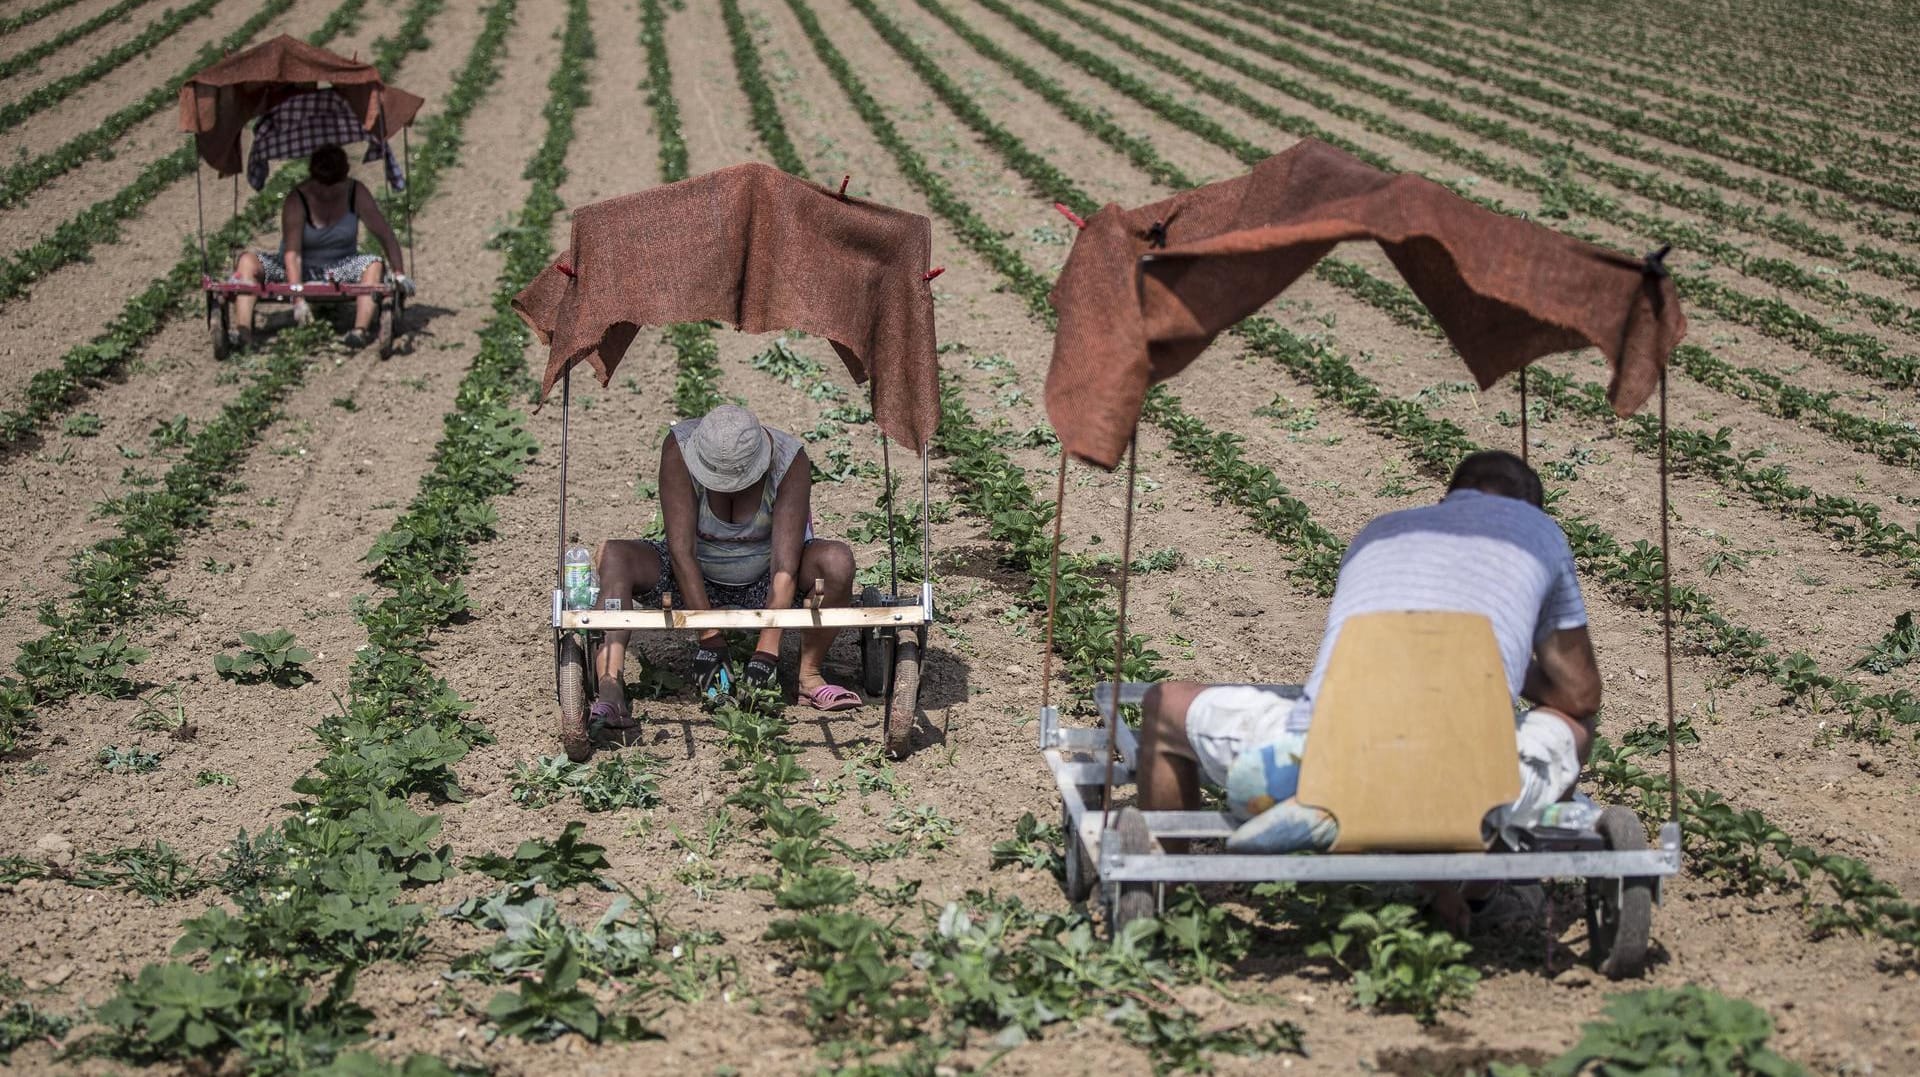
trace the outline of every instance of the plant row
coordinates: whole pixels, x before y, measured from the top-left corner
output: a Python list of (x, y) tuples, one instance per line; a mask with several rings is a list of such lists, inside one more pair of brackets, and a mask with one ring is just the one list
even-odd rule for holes
[[(1789, 480), (1783, 468), (1752, 468), (1749, 456), (1735, 456), (1724, 429), (1714, 435), (1677, 431), (1675, 453), (1699, 470), (1773, 508), (1802, 519), (1869, 554), (1892, 554), (1911, 563), (1920, 557), (1920, 542), (1910, 530), (1884, 518), (1879, 506), (1849, 498), (1821, 496)], [(964, 94), (926, 53), (872, 9), (868, 0), (853, 1), (941, 98), (1044, 197), (1061, 202), (1082, 215), (1093, 212), (1099, 204), (997, 124)], [(1405, 289), (1376, 280), (1357, 265), (1328, 259), (1320, 273), (1397, 318), (1431, 333), (1437, 331), (1424, 307)], [(1255, 468), (1240, 460), (1231, 435), (1212, 433), (1173, 406), (1148, 409), (1147, 418), (1163, 417), (1177, 449), (1193, 463), (1224, 451), (1229, 457), (1214, 464), (1230, 472)], [(1262, 527), (1313, 528), (1304, 505), (1287, 495), (1269, 470), (1228, 486), (1228, 490), (1260, 491), (1254, 504)], [(1611, 417), (1599, 386), (1574, 387), (1549, 375), (1542, 379), (1547, 389), (1560, 389), (1561, 403), (1589, 419)], [(1091, 119), (1090, 112), (1040, 73), (1022, 65), (1014, 72), (1023, 84), (1063, 109), (1076, 124)], [(1150, 173), (1167, 174), (1170, 169), (1149, 146), (1135, 140), (1116, 145)], [(1643, 416), (1630, 423), (1630, 436), (1643, 450), (1657, 444), (1657, 432)], [(965, 26), (935, 0), (921, 0), (922, 5), (952, 26)], [(1321, 543), (1307, 542), (1303, 548), (1311, 554), (1320, 551)], [(1088, 127), (1099, 138), (1117, 133)], [(1191, 186), (1175, 169), (1173, 180)], [(1331, 575), (1314, 583), (1330, 587)]]
[[(1786, 131), (1803, 129), (1784, 105), (1755, 105), (1781, 101), (1780, 86), (1795, 86), (1790, 109), (1811, 113), (1836, 124), (1862, 125), (1899, 135), (1911, 126), (1881, 94), (1838, 103), (1814, 85), (1832, 86), (1837, 74), (1828, 68), (1799, 69), (1784, 79), (1777, 70), (1762, 72), (1749, 52), (1729, 71), (1723, 58), (1702, 55), (1702, 42), (1689, 37), (1676, 53), (1673, 42), (1633, 27), (1575, 29), (1527, 19), (1525, 26), (1478, 8), (1462, 19), (1449, 4), (1418, 0), (1405, 0), (1376, 9), (1379, 15), (1398, 21), (1425, 20), (1441, 33), (1471, 32), (1472, 28), (1494, 28), (1513, 36), (1509, 41), (1474, 32), (1468, 41), (1492, 54), (1513, 53), (1534, 58), (1536, 70), (1568, 85), (1579, 85), (1580, 77), (1597, 78), (1627, 89), (1655, 90), (1678, 100), (1699, 103), (1703, 112), (1726, 108), (1731, 116), (1749, 117), (1743, 136), (1766, 139), (1776, 125)], [(1594, 60), (1592, 42), (1602, 39), (1618, 43), (1619, 55), (1634, 55), (1640, 62), (1618, 66)], [(1829, 125), (1808, 132), (1825, 136), (1815, 145), (1853, 136), (1846, 128)], [(1657, 73), (1662, 69), (1687, 73), (1688, 83), (1678, 84)], [(1734, 89), (1732, 94), (1714, 93), (1700, 87), (1702, 83)], [(1840, 77), (1846, 97), (1858, 96), (1850, 81)], [(1529, 41), (1546, 41), (1554, 50), (1540, 48)], [(1715, 68), (1720, 78), (1705, 72)]]
[(218, 0), (193, 0), (181, 8), (169, 10), (131, 39), (97, 57), (80, 70), (40, 86), (17, 99), (0, 106), (0, 128), (13, 128), (30, 117), (58, 103), (81, 88), (94, 84), (107, 74), (137, 56), (143, 54), (190, 22), (206, 16)]
[[(1240, 330), (1256, 350), (1280, 360), (1322, 394), (1330, 396), (1371, 424), (1384, 425), (1396, 437), (1414, 442), (1414, 457), (1424, 470), (1444, 478), (1459, 459), (1478, 449), (1456, 425), (1428, 417), (1417, 401), (1389, 399), (1328, 347), (1303, 340), (1266, 318), (1244, 322)], [(1304, 516), (1304, 507), (1291, 499), (1272, 476), (1243, 471), (1234, 439), (1213, 434), (1167, 399), (1155, 406), (1175, 438), (1184, 438), (1182, 456), (1219, 455), (1221, 472), (1246, 488), (1245, 497), (1262, 506), (1272, 497), (1272, 510), (1286, 520), (1284, 531), (1301, 536), (1301, 564), (1317, 566), (1326, 562), (1324, 531)], [(1674, 592), (1683, 614), (1693, 614), (1718, 632), (1706, 647), (1711, 653), (1735, 655), (1739, 672), (1759, 672), (1778, 679), (1783, 669), (1810, 661), (1802, 654), (1787, 660), (1765, 652), (1765, 637), (1725, 621), (1695, 589), (1683, 586)], [(1601, 575), (1637, 581), (1636, 601), (1644, 605), (1652, 601), (1645, 589), (1659, 584), (1657, 549), (1649, 566), (1645, 549), (1624, 550), (1617, 541), (1584, 521), (1575, 521), (1587, 551), (1587, 563), (1609, 570)], [(1815, 672), (1812, 691), (1824, 692), (1875, 717), (1874, 728), (1898, 720), (1914, 704), (1895, 695), (1869, 696), (1859, 685)], [(1025, 151), (1006, 155), (1007, 164), (1041, 190), (1075, 208), (1089, 208), (1095, 203), (1050, 166)], [(970, 107), (957, 112), (972, 124), (998, 150), (1018, 140)], [(1411, 296), (1393, 288), (1385, 298), (1379, 286), (1363, 292), (1406, 319)], [(1906, 548), (1912, 537), (1902, 529), (1898, 534), (1881, 530), (1882, 541)], [(1883, 528), (1877, 507), (1850, 508), (1850, 512)], [(1326, 586), (1323, 568), (1315, 568), (1314, 586)], [(1337, 573), (1338, 550), (1331, 559)]]
[[(938, 441), (956, 481), (960, 502), (986, 523), (993, 537), (1011, 548), (1010, 560), (1033, 581), (1026, 601), (1034, 608), (1046, 609), (1051, 552), (1052, 504), (1035, 497), (1021, 469), (997, 453), (1005, 435), (968, 420), (955, 383), (943, 382), (943, 419)], [(1010, 288), (1037, 318), (1051, 315), (1046, 282), (971, 208), (900, 134), (802, 0), (788, 1), (814, 50), (908, 180), (973, 250), (993, 265), (1016, 267), (1013, 272), (1002, 270)], [(1062, 554), (1055, 611), (1055, 645), (1076, 684), (1112, 675), (1117, 622), (1107, 588), (1093, 560)], [(1128, 634), (1120, 674), (1127, 680), (1155, 680), (1163, 676), (1144, 636)], [(863, 0), (856, 0), (871, 19), (879, 13)]]
[[(1320, 594), (1330, 592), (1345, 545), (1318, 526), (1267, 470), (1252, 468), (1241, 459), (1237, 439), (1211, 433), (1162, 391), (1149, 404), (1147, 416), (1168, 429), (1175, 439), (1175, 451), (1192, 462), (1223, 497), (1243, 507), (1264, 532), (1289, 547), (1300, 575)], [(1413, 442), (1414, 457), (1424, 470), (1444, 477), (1458, 459), (1477, 449), (1456, 426), (1427, 416), (1416, 402), (1386, 399), (1329, 348), (1309, 345), (1263, 317), (1247, 321), (1240, 330), (1256, 351), (1274, 352), (1275, 346), (1307, 345), (1318, 362), (1310, 369), (1326, 376), (1305, 378), (1318, 394), (1330, 395), (1370, 424), (1383, 425), (1396, 437)], [(1839, 680), (1809, 669), (1812, 660), (1800, 654), (1784, 660), (1764, 652), (1765, 638), (1725, 621), (1693, 588), (1679, 587), (1674, 592), (1677, 613), (1711, 629), (1703, 643), (1741, 672), (1766, 672), (1790, 691), (1803, 685), (1808, 693), (1824, 690), (1831, 696)], [(1577, 519), (1562, 519), (1576, 552), (1588, 570), (1641, 606), (1657, 604), (1662, 574), (1658, 550), (1641, 543), (1629, 551), (1593, 524)], [(1869, 699), (1855, 687), (1852, 703), (1867, 712), (1920, 712), (1920, 700), (1894, 693)], [(943, 434), (942, 445), (951, 451), (950, 438)], [(1044, 174), (1029, 182), (1051, 182)], [(1010, 166), (1022, 159), (1009, 155)]]
[[(1764, 454), (1761, 450), (1737, 450), (1731, 441), (1731, 428), (1722, 427), (1711, 433), (1675, 424), (1669, 428), (1669, 447), (1677, 473), (1705, 476), (1763, 506), (1802, 521), (1864, 555), (1893, 555), (1920, 580), (1920, 535), (1886, 517), (1880, 505), (1850, 497), (1819, 494), (1809, 487), (1792, 481), (1784, 465), (1757, 466)], [(1594, 381), (1580, 381), (1538, 366), (1530, 369), (1531, 385), (1544, 412), (1560, 410), (1615, 428), (1644, 454), (1657, 456), (1661, 448), (1658, 420), (1642, 413), (1617, 422), (1604, 386)], [(1401, 324), (1444, 342), (1446, 336), (1417, 297), (1406, 287), (1381, 280), (1357, 264), (1329, 260), (1317, 269), (1317, 276), (1360, 297)]]
[[(1833, 405), (1838, 393), (1815, 393), (1792, 385), (1778, 376), (1755, 368), (1735, 368), (1692, 346), (1683, 345), (1675, 360), (1690, 375), (1697, 372), (1703, 384), (1761, 403), (1774, 413), (1791, 418), (1806, 416), (1810, 424), (1861, 451), (1870, 451), (1894, 463), (1909, 464), (1916, 433), (1903, 424), (1866, 419)], [(1231, 153), (1246, 164), (1254, 164), (1270, 156), (1272, 151), (1238, 136), (1212, 118), (1126, 72), (1101, 54), (1079, 47), (996, 0), (982, 2), (1057, 55), (1179, 127)], [(1378, 167), (1391, 168), (1391, 162), (1310, 124), (1296, 130), (1338, 144)], [(1217, 88), (1232, 95), (1230, 103), (1259, 115), (1269, 107), (1221, 83)], [(1029, 85), (1063, 110), (1069, 97), (1056, 85), (1032, 81)], [(1141, 139), (1119, 144), (1108, 131), (1090, 126), (1086, 129), (1132, 156), (1139, 157)], [(952, 26), (959, 21), (932, 0), (920, 2)], [(1332, 261), (1322, 263), (1323, 274), (1336, 267)], [(1362, 291), (1361, 298), (1374, 303), (1376, 296)], [(1875, 341), (1876, 354), (1884, 355), (1884, 348)], [(1080, 108), (1067, 114), (1076, 116), (1089, 110)]]
[[(47, 423), (84, 398), (91, 389), (124, 372), (150, 340), (173, 318), (201, 310), (196, 289), (207, 266), (190, 240), (179, 262), (131, 298), (100, 335), (67, 351), (58, 366), (37, 372), (29, 381), (24, 406), (0, 413), (0, 453), (18, 451)], [(283, 199), (304, 176), (304, 163), (296, 162), (285, 167), (227, 223), (206, 237), (208, 256), (224, 258), (229, 250), (240, 248), (277, 219)], [(444, 6), (444, 0), (413, 0), (398, 34), (375, 43), (375, 64), (391, 73), (408, 53), (426, 48), (425, 23)], [(410, 198), (416, 208), (436, 180), (442, 166), (427, 164), (433, 155), (457, 151), (457, 145), (435, 147), (435, 134), (446, 127), (435, 118), (420, 125), (424, 148), (406, 194), (385, 193), (382, 199), (398, 225), (404, 229), (397, 199)], [(356, 23), (365, 0), (346, 0), (309, 40), (323, 45)]]
[[(1266, 0), (1261, 6), (1280, 8), (1290, 20), (1370, 47), (1362, 50), (1298, 31), (1294, 25), (1221, 0), (1201, 0), (1207, 6), (1272, 32), (1457, 96), (1569, 136), (1603, 144), (1613, 151), (1720, 186), (1737, 188), (1770, 201), (1790, 198), (1812, 211), (1841, 220), (1876, 219), (1882, 226), (1895, 224), (1895, 218), (1865, 213), (1848, 201), (1788, 188), (1776, 181), (1732, 173), (1714, 162), (1662, 151), (1626, 134), (1633, 131), (1841, 194), (1911, 210), (1915, 192), (1903, 184), (1884, 184), (1832, 166), (1821, 167), (1802, 153), (1745, 144), (1693, 123), (1674, 120), (1602, 98), (1552, 89), (1533, 79), (1472, 61), (1453, 52), (1313, 10)], [(1558, 113), (1531, 108), (1501, 94), (1418, 73), (1381, 56), (1382, 52), (1406, 57), (1461, 78), (1472, 79), (1604, 122), (1604, 128), (1581, 122)], [(1854, 152), (1844, 139), (1829, 144), (1837, 157), (1850, 158)]]
[[(14, 252), (0, 267), (0, 305), (27, 294), (34, 282), (62, 267), (87, 260), (95, 246), (119, 240), (121, 222), (148, 203), (172, 183), (192, 173), (198, 165), (197, 149), (190, 143), (148, 164), (133, 181), (110, 197), (97, 202), (57, 226), (52, 232), (30, 245)], [(346, 0), (307, 40), (320, 47), (355, 27), (361, 15), (365, 0)]]
[(257, 374), (242, 392), (192, 438), (183, 457), (157, 480), (129, 478), (136, 488), (97, 507), (96, 513), (119, 521), (118, 532), (74, 554), (66, 576), (72, 588), (64, 604), (49, 601), (38, 611), (44, 634), (22, 642), (13, 666), (19, 679), (0, 678), (0, 750), (10, 750), (30, 730), (36, 709), (85, 693), (120, 699), (134, 694), (133, 669), (148, 652), (134, 643), (130, 631), (140, 619), (176, 608), (160, 591), (153, 573), (173, 560), (187, 536), (208, 524), (219, 497), (229, 486), (239, 463), (277, 413), (278, 405), (305, 379), (307, 350), (319, 343), (318, 331), (303, 330), (285, 334), (265, 356)]
[(0, 18), (0, 35), (10, 34), (42, 19), (71, 7), (80, 0), (46, 0), (46, 2), (16, 14)]
[(45, 57), (111, 23), (121, 20), (151, 0), (120, 0), (114, 5), (34, 46), (0, 59), (0, 80), (34, 69)]
[[(671, 183), (688, 178), (688, 152), (681, 130), (679, 108), (673, 93), (666, 35), (666, 17), (661, 0), (641, 0), (641, 40), (647, 56), (648, 72), (646, 84), (659, 150), (659, 164), (662, 182)], [(664, 336), (675, 353), (674, 412), (681, 418), (699, 417), (725, 401), (716, 388), (719, 375), (718, 348), (712, 324), (704, 322), (689, 322), (669, 326)]]
[[(113, 112), (92, 129), (73, 138), (50, 151), (0, 170), (0, 207), (18, 206), (36, 189), (100, 154), (130, 128), (177, 102), (180, 82), (241, 46), (269, 22), (291, 8), (293, 0), (264, 0), (247, 20), (221, 40), (204, 46), (180, 74), (159, 84), (133, 103)], [(357, 9), (365, 0), (349, 0), (349, 5)]]
[(807, 178), (806, 167), (787, 132), (764, 75), (755, 43), (737, 0), (721, 0), (721, 12), (730, 42), (737, 79), (749, 102), (751, 125), (776, 167), (799, 178)]
[[(1198, 16), (1165, 0), (1140, 0), (1155, 10), (1176, 15), (1240, 45), (1403, 107), (1417, 111), (1533, 155), (1549, 163), (1548, 187), (1532, 186), (1549, 199), (1548, 211), (1576, 209), (1680, 243), (1694, 252), (1733, 266), (1745, 274), (1833, 303), (1861, 308), (1875, 322), (1910, 331), (1920, 328), (1920, 311), (1896, 301), (1852, 290), (1843, 282), (1780, 259), (1752, 256), (1708, 230), (1662, 223), (1650, 215), (1632, 214), (1612, 200), (1577, 187), (1567, 174), (1574, 165), (1624, 190), (1729, 223), (1762, 221), (1766, 233), (1792, 232), (1793, 239), (1776, 233), (1773, 237), (1823, 255), (1843, 256), (1846, 247), (1838, 238), (1814, 233), (1790, 216), (1777, 214), (1763, 219), (1756, 210), (1727, 203), (1717, 191), (1686, 186), (1593, 157), (1566, 143), (1553, 143), (1505, 123), (1462, 112), (1433, 100), (1425, 100), (1310, 56), (1297, 49), (1249, 35), (1236, 25)], [(1305, 36), (1285, 24), (1234, 8), (1233, 17), (1289, 37)], [(1920, 236), (1920, 225), (1908, 225), (1904, 232), (1882, 223), (1868, 229), (1874, 235)], [(1423, 80), (1401, 67), (1393, 72), (1428, 86), (1453, 86), (1438, 79)], [(1510, 168), (1497, 177), (1527, 186), (1527, 173)], [(1603, 140), (1609, 132), (1593, 129), (1559, 133)], [(1368, 57), (1362, 50), (1342, 50), (1351, 56)], [(1223, 7), (1223, 0), (1205, 0), (1211, 7)], [(1309, 39), (1317, 47), (1328, 48), (1322, 41)], [(1540, 123), (1556, 118), (1531, 118)]]
[[(1548, 143), (1500, 121), (1475, 116), (1368, 79), (1283, 46), (1253, 37), (1229, 24), (1188, 13), (1181, 16), (1234, 43), (1358, 89), (1402, 108), (1434, 117), (1495, 140), (1524, 146), (1558, 168), (1556, 174), (1539, 174), (1435, 133), (1418, 130), (1270, 69), (1261, 67), (1110, 0), (1088, 0), (1092, 5), (1144, 26), (1153, 34), (1306, 103), (1396, 141), (1541, 196), (1540, 216), (1564, 218), (1576, 211), (1743, 268), (1748, 256), (1709, 229), (1636, 211), (1578, 182), (1572, 175), (1572, 163), (1609, 174), (1611, 182), (1667, 200), (1684, 199), (1703, 216), (1742, 227), (1755, 226), (1784, 243), (1820, 256), (1849, 258), (1885, 276), (1920, 283), (1920, 261), (1895, 252), (1848, 245), (1782, 214), (1761, 219), (1723, 201), (1716, 193), (1681, 187), (1588, 157), (1570, 146)], [(1308, 118), (1283, 111), (1224, 80), (1209, 76), (1167, 53), (1152, 49), (1097, 20), (1082, 23), (1130, 53), (1222, 100), (1294, 133), (1322, 138), (1386, 169), (1392, 163), (1324, 130)], [(1920, 359), (1894, 354), (1874, 338), (1822, 328), (1819, 354), (1854, 371), (1906, 385), (1920, 380)], [(1724, 302), (1731, 288), (1697, 286), (1693, 297), (1729, 318), (1773, 336), (1785, 305), (1775, 301)], [(1775, 260), (1767, 263), (1777, 283), (1802, 284), (1819, 279)], [(1497, 211), (1514, 215), (1510, 209), (1456, 181), (1450, 184), (1464, 196)], [(1597, 243), (1601, 238), (1563, 224), (1562, 230)], [(1043, 7), (1070, 13), (1061, 0), (1039, 0)], [(1844, 288), (1834, 293), (1847, 299), (1857, 294)], [(1142, 0), (1159, 8), (1164, 0)]]
[[(226, 856), (233, 865), (223, 886), (238, 910), (216, 909), (188, 923), (173, 962), (148, 966), (101, 1011), (116, 1053), (136, 1062), (166, 1061), (215, 1068), (234, 1055), (250, 1071), (291, 1072), (331, 1065), (334, 1072), (437, 1075), (453, 1072), (443, 1063), (419, 1055), (398, 1066), (344, 1050), (367, 1037), (372, 1014), (351, 1000), (356, 973), (373, 962), (413, 958), (422, 951), (427, 914), (411, 892), (452, 875), (452, 850), (439, 840), (441, 819), (416, 812), (406, 801), (415, 794), (440, 803), (462, 797), (452, 766), (490, 735), (466, 717), (468, 706), (427, 661), (436, 633), (468, 609), (461, 577), (470, 566), (473, 545), (491, 536), (495, 518), (490, 501), (508, 491), (537, 446), (511, 402), (530, 388), (524, 355), (527, 332), (508, 306), (512, 297), (550, 258), (548, 235), (576, 109), (586, 96), (575, 66), (560, 64), (549, 86), (547, 135), (528, 168), (534, 187), (505, 237), (506, 263), (479, 349), (445, 418), (431, 469), (408, 507), (369, 552), (370, 574), (387, 593), (354, 604), (369, 641), (356, 651), (342, 708), (315, 727), (325, 755), (294, 787), (301, 799), (281, 824), (251, 839), (243, 834)], [(515, 0), (496, 0), (458, 78), (446, 112), (465, 120), (495, 80)], [(467, 865), (530, 883), (542, 851), (547, 877), (591, 859), (572, 833), (528, 857), (470, 859)], [(562, 40), (563, 54), (576, 63), (592, 54), (585, 4), (571, 0)]]

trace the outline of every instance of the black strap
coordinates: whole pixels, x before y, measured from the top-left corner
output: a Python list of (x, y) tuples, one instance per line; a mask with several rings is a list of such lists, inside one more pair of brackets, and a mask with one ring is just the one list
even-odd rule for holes
[(299, 199), (302, 206), (306, 223), (310, 226), (318, 227), (313, 222), (313, 217), (310, 206), (303, 192), (297, 186), (293, 191)]
[(360, 185), (358, 181), (351, 181), (351, 185), (349, 191), (348, 210), (350, 214), (355, 214), (355, 199), (357, 195), (357, 190)]

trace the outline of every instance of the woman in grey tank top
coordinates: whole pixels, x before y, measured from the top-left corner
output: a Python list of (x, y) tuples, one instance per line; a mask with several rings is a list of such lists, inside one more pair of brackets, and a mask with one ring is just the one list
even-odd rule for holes
[[(851, 548), (844, 542), (814, 538), (811, 529), (811, 464), (799, 439), (762, 425), (746, 408), (723, 404), (702, 418), (676, 423), (663, 446), (658, 482), (665, 540), (615, 539), (602, 544), (598, 558), (603, 609), (627, 609), (657, 605), (663, 592), (681, 609), (788, 608), (805, 601), (815, 580), (823, 581), (826, 606), (850, 606), (856, 565)], [(841, 711), (861, 705), (857, 693), (826, 681), (821, 666), (839, 629), (807, 629), (802, 638), (797, 683), (800, 700), (821, 711)], [(599, 694), (592, 716), (614, 727), (632, 723), (620, 676), (630, 633), (606, 632), (596, 658)], [(761, 631), (756, 652), (745, 672), (747, 680), (773, 684), (777, 671), (781, 630)], [(724, 636), (716, 630), (701, 637), (693, 663), (702, 691), (717, 677), (725, 654)]]
[[(237, 261), (233, 278), (258, 284), (290, 282), (379, 283), (389, 269), (397, 280), (405, 281), (400, 243), (368, 188), (351, 177), (348, 158), (342, 147), (326, 144), (309, 157), (309, 178), (294, 188), (283, 206), (280, 250), (243, 252)], [(352, 349), (366, 346), (375, 309), (374, 296), (357, 297), (353, 328), (343, 341)], [(251, 347), (255, 298), (249, 294), (235, 296), (236, 325), (229, 343), (237, 347)], [(359, 230), (362, 223), (379, 242), (386, 257), (358, 254)], [(304, 300), (295, 299), (295, 321), (306, 325), (312, 314)]]

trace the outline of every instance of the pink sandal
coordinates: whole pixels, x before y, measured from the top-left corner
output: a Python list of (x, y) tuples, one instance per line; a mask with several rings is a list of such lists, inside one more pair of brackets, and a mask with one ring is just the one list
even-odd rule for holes
[(859, 708), (863, 701), (858, 694), (844, 687), (828, 683), (810, 691), (802, 691), (799, 696), (816, 710), (827, 712), (839, 712)]

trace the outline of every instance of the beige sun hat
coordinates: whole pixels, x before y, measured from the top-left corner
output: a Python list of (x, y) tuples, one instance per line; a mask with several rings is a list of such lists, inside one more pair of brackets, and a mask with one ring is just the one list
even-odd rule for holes
[(771, 459), (771, 440), (755, 415), (749, 409), (726, 403), (715, 408), (700, 420), (694, 431), (682, 444), (684, 461), (692, 477), (703, 489), (723, 493), (730, 493), (745, 489), (767, 473)]

